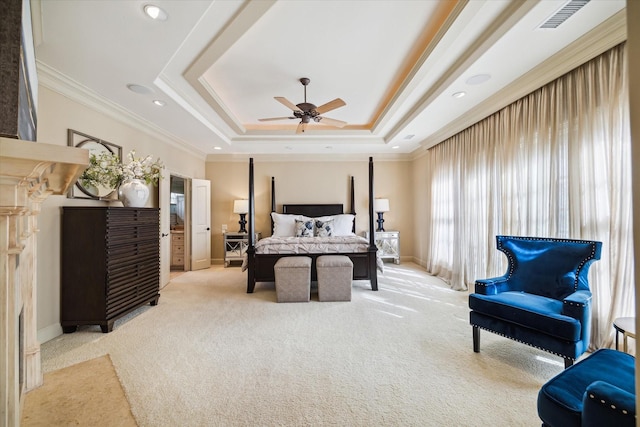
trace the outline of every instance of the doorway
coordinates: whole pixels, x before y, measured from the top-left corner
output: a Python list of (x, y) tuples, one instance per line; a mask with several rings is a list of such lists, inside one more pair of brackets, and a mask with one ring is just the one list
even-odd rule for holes
[(170, 243), (170, 272), (190, 271), (190, 257), (189, 252), (190, 244), (189, 240), (191, 226), (190, 222), (189, 205), (190, 207), (189, 193), (190, 180), (176, 175), (170, 175), (169, 212)]
[(210, 261), (211, 234), (210, 227), (210, 182), (206, 180), (194, 179), (171, 173), (161, 177), (159, 185), (160, 227), (160, 277), (161, 288), (168, 284), (172, 274), (197, 269), (208, 268)]

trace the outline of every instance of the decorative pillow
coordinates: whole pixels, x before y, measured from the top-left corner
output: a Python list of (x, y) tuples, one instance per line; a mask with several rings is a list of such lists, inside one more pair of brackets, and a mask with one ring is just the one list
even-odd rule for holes
[(307, 220), (303, 220), (295, 219), (295, 237), (314, 237), (314, 220), (311, 219)]
[(334, 231), (334, 220), (332, 219), (326, 221), (322, 221), (317, 219), (315, 221), (315, 228), (314, 235), (317, 237), (329, 237), (333, 235)]
[(309, 220), (310, 218), (305, 217), (301, 215), (283, 214), (272, 212), (271, 214), (274, 224), (273, 237), (295, 237), (295, 219), (304, 220)]
[(353, 225), (355, 217), (353, 214), (339, 214), (337, 215), (326, 216), (314, 218), (317, 220), (323, 221), (334, 220), (333, 229), (333, 236), (350, 236), (354, 235), (353, 230)]

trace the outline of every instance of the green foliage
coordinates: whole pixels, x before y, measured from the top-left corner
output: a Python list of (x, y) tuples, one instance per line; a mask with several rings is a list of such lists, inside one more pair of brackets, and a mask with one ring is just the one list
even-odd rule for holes
[(83, 186), (87, 186), (112, 188), (118, 188), (122, 183), (135, 179), (141, 179), (147, 184), (157, 185), (158, 181), (162, 177), (161, 173), (164, 166), (160, 160), (153, 161), (151, 156), (140, 158), (135, 158), (135, 150), (133, 150), (127, 156), (128, 160), (128, 164), (122, 164), (116, 155), (108, 150), (98, 154), (90, 154), (90, 165), (79, 178)]

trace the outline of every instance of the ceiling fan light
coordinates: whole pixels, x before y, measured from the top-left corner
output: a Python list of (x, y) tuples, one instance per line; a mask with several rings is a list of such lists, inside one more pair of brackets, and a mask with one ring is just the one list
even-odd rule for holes
[(338, 98), (319, 106), (307, 102), (306, 91), (306, 87), (310, 81), (308, 78), (301, 78), (300, 81), (304, 88), (304, 102), (297, 104), (293, 103), (284, 97), (274, 97), (275, 100), (279, 102), (292, 111), (293, 117), (284, 117), (262, 118), (257, 121), (266, 121), (290, 119), (301, 119), (296, 130), (296, 134), (304, 133), (307, 126), (312, 120), (317, 123), (321, 123), (341, 128), (348, 124), (347, 122), (323, 117), (322, 114), (335, 109), (347, 105), (342, 99)]

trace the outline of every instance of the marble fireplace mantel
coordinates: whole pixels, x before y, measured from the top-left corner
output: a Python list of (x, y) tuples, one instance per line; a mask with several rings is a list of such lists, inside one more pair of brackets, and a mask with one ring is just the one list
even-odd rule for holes
[(63, 195), (72, 186), (89, 163), (89, 152), (83, 149), (0, 137), (0, 375), (3, 379), (0, 386), (0, 426), (19, 426), (22, 394), (42, 384), (40, 345), (37, 339), (36, 299), (36, 276), (37, 256), (36, 245), (37, 219), (41, 204), (50, 194)]

